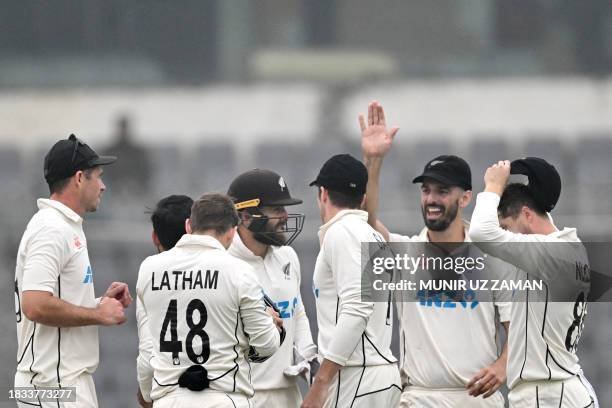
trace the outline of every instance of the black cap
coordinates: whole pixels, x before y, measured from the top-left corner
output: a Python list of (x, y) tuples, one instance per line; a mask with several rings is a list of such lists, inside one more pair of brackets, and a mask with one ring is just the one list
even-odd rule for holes
[(311, 182), (309, 186), (317, 185), (335, 191), (357, 196), (365, 194), (368, 178), (367, 170), (363, 163), (348, 154), (340, 154), (332, 157), (324, 163), (315, 181)]
[(543, 159), (535, 157), (528, 157), (516, 160), (511, 163), (510, 174), (520, 174), (528, 177), (528, 188), (535, 202), (545, 211), (549, 212), (553, 210), (560, 196), (561, 190), (561, 181), (560, 176), (555, 167)]
[(472, 190), (471, 177), (471, 171), (467, 162), (458, 156), (452, 155), (443, 155), (435, 158), (428, 162), (425, 166), (422, 174), (414, 179), (413, 183), (423, 182), (424, 178), (430, 178), (449, 186), (458, 186), (466, 190)]
[(236, 205), (236, 209), (240, 210), (245, 208), (267, 206), (287, 206), (301, 204), (302, 200), (291, 197), (290, 193), (283, 178), (278, 174), (272, 171), (263, 169), (254, 169), (238, 175), (231, 183), (227, 193), (233, 200)]
[(97, 166), (111, 164), (118, 159), (114, 156), (101, 156), (73, 134), (71, 134), (68, 139), (64, 139), (57, 142), (50, 150), (45, 157), (44, 162), (44, 176), (47, 183), (50, 183), (70, 177), (80, 170), (83, 170)]

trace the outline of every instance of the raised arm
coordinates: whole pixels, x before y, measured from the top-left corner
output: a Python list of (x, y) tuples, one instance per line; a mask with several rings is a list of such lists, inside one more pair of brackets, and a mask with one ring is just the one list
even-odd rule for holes
[(366, 210), (368, 213), (368, 223), (388, 240), (389, 233), (385, 226), (378, 219), (379, 189), (380, 171), (385, 156), (391, 148), (393, 140), (399, 128), (397, 127), (387, 128), (385, 115), (383, 107), (376, 101), (369, 103), (367, 121), (361, 113), (359, 116), (359, 122), (362, 136), (361, 141), (364, 163), (368, 171), (368, 182), (366, 192)]

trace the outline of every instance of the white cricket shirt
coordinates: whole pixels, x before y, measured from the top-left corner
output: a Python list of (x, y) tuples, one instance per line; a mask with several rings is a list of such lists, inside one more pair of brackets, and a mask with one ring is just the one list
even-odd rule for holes
[[(494, 363), (501, 352), (497, 345), (497, 321), (509, 321), (511, 311), (510, 294), (481, 291), (478, 296), (490, 296), (463, 302), (448, 300), (441, 302), (415, 302), (396, 299), (400, 326), (400, 369), (403, 385), (412, 385), (424, 388), (439, 389), (459, 388), (464, 389), (469, 380), (480, 370)], [(507, 279), (515, 275), (517, 268), (489, 256), (486, 260), (486, 272), (495, 271), (496, 279)], [(395, 234), (390, 234), (390, 242), (429, 242), (426, 227), (419, 234), (412, 237)], [(482, 271), (466, 272), (470, 279), (490, 279), (492, 276), (485, 276)], [(464, 220), (465, 242), (470, 242), (468, 231), (469, 224)], [(470, 248), (471, 256), (476, 257), (474, 250), (479, 252), (477, 248)]]
[[(577, 265), (589, 267), (586, 251), (580, 241), (574, 228), (569, 228), (546, 235), (513, 233), (500, 228), (497, 211), (500, 198), (496, 193), (483, 192), (478, 194), (469, 234), (475, 242), (487, 243), (482, 248), (492, 255), (515, 265), (521, 270), (523, 279), (542, 279), (546, 284), (545, 289), (516, 292), (512, 305), (511, 326), (509, 338), (508, 383), (510, 390), (522, 381), (566, 380), (578, 373), (580, 368), (575, 350), (581, 334), (586, 313), (586, 299), (589, 284), (578, 280)], [(576, 302), (549, 302), (552, 294), (569, 288), (575, 289), (577, 296)]]
[(299, 260), (293, 248), (286, 246), (269, 246), (266, 254), (263, 258), (254, 254), (244, 245), (237, 232), (229, 249), (230, 254), (248, 263), (253, 269), (258, 280), (264, 291), (275, 304), (279, 310), (286, 333), (286, 338), (276, 353), (264, 362), (252, 365), (252, 380), (255, 391), (286, 388), (294, 384), (296, 380), (286, 377), (282, 371), (294, 364), (293, 345), (305, 357), (310, 357), (316, 353), (316, 347), (313, 342), (308, 319), (305, 312), (300, 293), (301, 274)]
[(392, 318), (387, 319), (388, 304), (381, 302), (363, 302), (361, 295), (361, 242), (385, 241), (367, 222), (367, 212), (359, 210), (342, 210), (321, 227), (318, 233), (321, 247), (316, 262), (313, 278), (313, 287), (316, 303), (319, 332), (318, 337), (319, 355), (342, 366), (372, 366), (398, 362), (390, 350), (392, 327)]
[(93, 273), (88, 256), (87, 243), (82, 227), (82, 218), (67, 206), (55, 200), (39, 199), (37, 203), (39, 210), (29, 222), (23, 235), (19, 246), (16, 265), (15, 280), (17, 331), (18, 342), (17, 371), (31, 376), (31, 383), (38, 386), (66, 386), (74, 383), (77, 377), (83, 373), (94, 373), (99, 361), (98, 330), (96, 326), (69, 327), (63, 328), (53, 327), (30, 321), (21, 310), (22, 293), (29, 290), (46, 291), (69, 303), (79, 306), (92, 308), (96, 307), (93, 283)]
[[(186, 234), (178, 242), (175, 247), (165, 252), (147, 258), (141, 263), (137, 285), (137, 294), (144, 308), (144, 313), (139, 313), (139, 319), (146, 315), (150, 336), (140, 337), (141, 351), (151, 344), (153, 349), (148, 352), (153, 373), (151, 399), (156, 400), (178, 389), (178, 378), (191, 365), (202, 364), (207, 371), (211, 389), (226, 392), (235, 392), (253, 396), (253, 388), (250, 381), (251, 367), (245, 358), (251, 345), (260, 356), (269, 356), (279, 348), (280, 335), (270, 315), (266, 313), (262, 290), (254, 275), (252, 268), (244, 262), (228, 254), (220, 242), (211, 236)], [(147, 391), (147, 372), (139, 373), (140, 388)]]

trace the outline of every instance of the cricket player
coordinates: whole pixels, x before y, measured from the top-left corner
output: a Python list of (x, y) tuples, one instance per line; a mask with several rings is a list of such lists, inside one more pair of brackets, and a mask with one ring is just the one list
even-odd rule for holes
[[(561, 179), (555, 168), (543, 159), (530, 157), (511, 162), (501, 161), (488, 168), (484, 176), (485, 191), (478, 195), (469, 233), (473, 241), (482, 243), (485, 251), (517, 266), (523, 273), (523, 279), (539, 279), (545, 283), (545, 289), (516, 291), (512, 306), (512, 328), (509, 335), (508, 370), (509, 401), (511, 407), (598, 407), (597, 397), (582, 373), (576, 352), (587, 311), (586, 301), (590, 284), (590, 275), (587, 255), (575, 228), (558, 229), (549, 214), (557, 203), (561, 190)], [(518, 183), (507, 185), (511, 173), (528, 175), (529, 185)], [(572, 292), (572, 301), (560, 298), (560, 293)]]
[(58, 141), (46, 155), (44, 165), (45, 178), (50, 188), (50, 198), (37, 200), (39, 210), (30, 220), (20, 242), (16, 263), (15, 284), (18, 348), (15, 387), (32, 387), (37, 390), (41, 387), (76, 387), (76, 402), (67, 402), (38, 396), (33, 399), (17, 397), (17, 406), (62, 407), (92, 408), (98, 406), (92, 375), (99, 362), (98, 325), (116, 325), (125, 322), (124, 308), (132, 302), (126, 283), (114, 282), (100, 300), (95, 298), (93, 284), (93, 272), (89, 258), (86, 239), (83, 229), (83, 218), (86, 213), (96, 211), (105, 188), (102, 178), (102, 166), (113, 163), (117, 158), (109, 156), (101, 156), (72, 134), (68, 139)]
[[(183, 195), (170, 195), (160, 200), (151, 214), (151, 220), (153, 228), (152, 239), (154, 245), (159, 253), (163, 252), (174, 247), (179, 240), (185, 233), (185, 227), (186, 221), (190, 216), (193, 201), (190, 197)], [(148, 330), (148, 319), (141, 298), (136, 297), (136, 311), (138, 326), (138, 333), (139, 339), (143, 339), (139, 344), (139, 354), (137, 360), (137, 372), (139, 376), (139, 382), (147, 382), (145, 386), (139, 387), (137, 395), (139, 404), (144, 408), (152, 408), (152, 402), (148, 392), (152, 387), (152, 368), (149, 362), (153, 348), (153, 339)]]
[(384, 238), (367, 223), (368, 214), (360, 209), (364, 201), (368, 176), (365, 166), (349, 154), (335, 155), (324, 164), (313, 184), (318, 187), (318, 203), (323, 224), (319, 230), (320, 251), (317, 258), (313, 279), (313, 286), (316, 302), (319, 331), (318, 343), (321, 366), (309, 392), (302, 403), (302, 408), (337, 407), (394, 407), (398, 404), (401, 391), (397, 360), (392, 354), (390, 348), (392, 328), (391, 307), (386, 303), (375, 303), (362, 298), (361, 283), (362, 261), (361, 242), (382, 242)]
[(255, 392), (253, 399), (254, 407), (275, 407), (298, 408), (303, 401), (296, 382), (296, 376), (301, 373), (309, 378), (310, 362), (315, 359), (317, 349), (313, 342), (308, 319), (304, 309), (300, 292), (301, 273), (299, 260), (295, 251), (289, 245), (302, 230), (304, 214), (288, 214), (285, 207), (301, 204), (302, 200), (291, 197), (289, 190), (283, 178), (273, 171), (261, 169), (253, 169), (236, 177), (229, 186), (228, 194), (233, 200), (242, 220), (228, 252), (247, 263), (254, 269), (256, 276), (264, 291), (275, 303), (280, 312), (287, 335), (284, 342), (276, 353), (266, 361), (252, 366), (251, 378)]
[[(478, 295), (486, 298), (473, 299), (467, 303), (454, 300), (415, 302), (396, 297), (400, 326), (400, 367), (403, 389), (400, 407), (454, 408), (459, 407), (504, 407), (504, 399), (499, 390), (506, 378), (507, 342), (499, 351), (497, 344), (499, 321), (508, 332), (511, 306), (509, 293), (480, 291)], [(369, 105), (367, 123), (361, 114), (359, 119), (362, 133), (362, 148), (369, 175), (366, 199), (369, 221), (390, 242), (469, 243), (468, 222), (463, 219), (463, 211), (469, 205), (472, 196), (471, 173), (469, 166), (462, 158), (450, 155), (436, 157), (427, 163), (422, 174), (414, 179), (413, 183), (421, 183), (421, 209), (425, 226), (419, 234), (411, 237), (390, 233), (377, 218), (380, 170), (385, 156), (389, 151), (398, 128), (387, 128), (383, 107), (375, 101)], [(491, 257), (486, 261), (486, 270), (495, 270), (500, 280), (514, 277), (516, 268)], [(467, 249), (473, 258), (482, 253), (475, 247), (467, 245), (458, 247), (455, 252)], [(479, 271), (469, 271), (470, 279), (485, 278), (489, 276), (478, 276)]]
[[(153, 369), (151, 390), (143, 390), (143, 394), (149, 392), (156, 408), (175, 407), (249, 407), (253, 391), (250, 379), (250, 367), (246, 358), (248, 353), (258, 356), (269, 356), (279, 348), (282, 320), (264, 304), (262, 289), (249, 265), (229, 255), (226, 250), (232, 242), (239, 219), (231, 199), (224, 195), (212, 193), (203, 195), (193, 204), (190, 217), (186, 224), (186, 233), (171, 250), (146, 258), (140, 267), (137, 285), (137, 295), (142, 301), (148, 321), (148, 329), (154, 340), (150, 363)], [(139, 376), (141, 389), (149, 383), (142, 372)]]

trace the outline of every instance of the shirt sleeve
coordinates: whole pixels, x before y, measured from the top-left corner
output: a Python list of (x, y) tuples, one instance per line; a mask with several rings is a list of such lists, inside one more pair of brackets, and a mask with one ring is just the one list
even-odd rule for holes
[(470, 238), (484, 251), (523, 270), (534, 277), (550, 282), (557, 278), (559, 271), (564, 271), (574, 264), (575, 256), (580, 250), (578, 248), (579, 242), (567, 242), (548, 235), (534, 234), (523, 234), (506, 231), (500, 227), (497, 211), (500, 199), (500, 195), (490, 192), (483, 192), (478, 194), (475, 208), (473, 213), (469, 231)]
[(294, 331), (295, 329), (294, 343), (299, 353), (307, 359), (315, 355), (317, 351), (317, 348), (313, 341), (308, 318), (306, 314), (302, 299), (300, 288), (301, 286), (301, 269), (297, 255), (294, 254), (295, 258), (296, 272), (297, 278), (298, 302), (295, 311), (295, 320)]
[(68, 257), (68, 249), (65, 236), (60, 229), (49, 227), (43, 227), (36, 233), (31, 238), (27, 244), (23, 273), (22, 291), (32, 290), (43, 291), (54, 293), (57, 283), (59, 275), (65, 264)]
[(152, 389), (152, 384), (154, 372), (150, 362), (154, 349), (154, 340), (149, 327), (148, 317), (144, 303), (143, 296), (143, 289), (141, 283), (141, 274), (139, 271), (139, 277), (136, 290), (136, 315), (139, 343), (139, 353), (137, 359), (137, 378), (142, 396), (147, 401), (151, 401), (150, 393)]
[(137, 292), (136, 307), (136, 314), (139, 342), (139, 354), (137, 358), (137, 378), (142, 395), (145, 401), (151, 401), (150, 393), (152, 388), (153, 373), (153, 369), (150, 363), (150, 360), (153, 354), (154, 340), (148, 325), (148, 317), (142, 299), (141, 295)]
[(338, 296), (338, 309), (336, 325), (333, 330), (332, 340), (324, 357), (340, 365), (344, 366), (354, 351), (365, 330), (369, 319), (374, 309), (374, 302), (362, 302), (361, 291), (361, 244), (358, 238), (343, 227), (328, 230), (325, 237), (324, 250), (332, 270)]
[(265, 311), (266, 307), (263, 298), (263, 291), (251, 267), (245, 264), (245, 270), (242, 274), (238, 289), (240, 305), (240, 312), (242, 319), (244, 330), (249, 336), (249, 345), (254, 348), (258, 356), (265, 357), (272, 355), (280, 346), (280, 334), (270, 315)]

